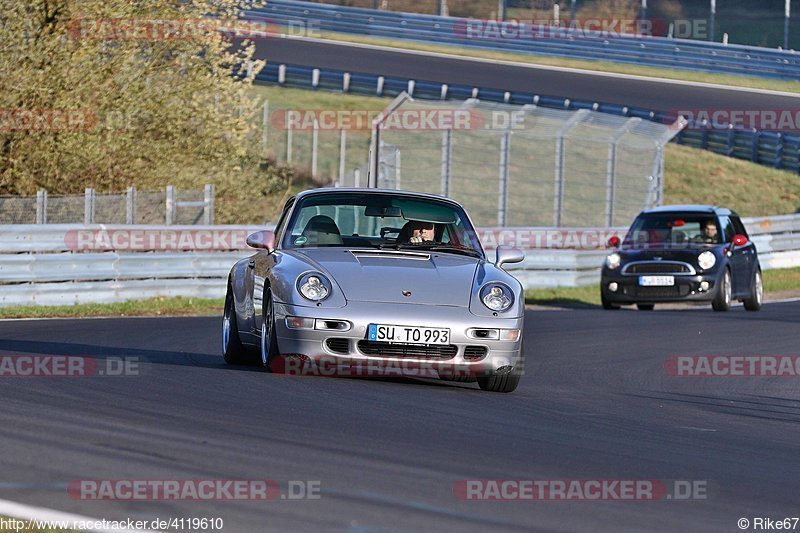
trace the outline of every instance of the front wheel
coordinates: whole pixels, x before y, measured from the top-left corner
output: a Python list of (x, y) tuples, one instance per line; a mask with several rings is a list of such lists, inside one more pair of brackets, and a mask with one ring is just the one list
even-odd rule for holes
[(233, 295), (230, 284), (228, 285), (226, 297), (222, 325), (222, 349), (225, 362), (232, 365), (244, 364), (250, 362), (250, 355), (242, 344), (239, 336)]
[(744, 299), (743, 302), (744, 306), (747, 311), (757, 311), (761, 309), (763, 301), (763, 284), (762, 275), (760, 270), (756, 270), (751, 287), (751, 292), (749, 297)]
[(261, 363), (265, 370), (271, 370), (271, 365), (278, 354), (277, 341), (275, 327), (275, 321), (274, 304), (270, 288), (265, 288), (264, 293), (264, 305), (262, 313), (261, 339), (260, 343), (261, 349)]
[(603, 309), (608, 310), (619, 310), (621, 306), (614, 304), (610, 301), (601, 293), (601, 301)]
[(731, 277), (730, 270), (726, 269), (716, 296), (712, 302), (712, 307), (714, 311), (725, 312), (730, 309), (732, 288), (731, 287)]

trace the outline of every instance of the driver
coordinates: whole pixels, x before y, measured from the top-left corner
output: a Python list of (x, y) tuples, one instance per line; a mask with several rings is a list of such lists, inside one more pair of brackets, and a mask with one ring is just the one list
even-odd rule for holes
[(718, 243), (718, 230), (716, 222), (712, 219), (710, 219), (703, 222), (702, 227), (702, 233), (694, 238), (695, 242), (703, 243), (708, 244), (713, 244)]
[(434, 225), (433, 223), (418, 221), (411, 221), (407, 224), (407, 228), (409, 237), (408, 242), (413, 243), (420, 243), (430, 241), (434, 241)]

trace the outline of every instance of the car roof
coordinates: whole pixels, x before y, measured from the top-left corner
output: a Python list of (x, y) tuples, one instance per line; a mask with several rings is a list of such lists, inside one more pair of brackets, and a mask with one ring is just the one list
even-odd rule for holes
[(732, 215), (736, 215), (736, 213), (727, 208), (717, 206), (705, 205), (688, 204), (686, 205), (669, 205), (661, 206), (643, 211), (639, 214), (670, 213), (699, 213), (715, 214), (719, 216)]
[(417, 197), (449, 202), (454, 204), (461, 205), (456, 201), (444, 196), (426, 193), (411, 191), (390, 189), (372, 188), (358, 188), (336, 187), (322, 187), (324, 188), (308, 189), (298, 193), (295, 197), (298, 200), (308, 195), (346, 193), (388, 194), (399, 196)]

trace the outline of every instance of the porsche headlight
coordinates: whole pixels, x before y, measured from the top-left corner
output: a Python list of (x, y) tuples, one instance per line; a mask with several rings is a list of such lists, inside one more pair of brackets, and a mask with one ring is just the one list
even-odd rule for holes
[(621, 257), (618, 253), (614, 253), (607, 256), (606, 260), (606, 264), (609, 269), (613, 270), (619, 267), (621, 262)]
[(321, 274), (317, 273), (311, 273), (303, 275), (299, 280), (297, 284), (298, 290), (303, 297), (309, 300), (316, 302), (322, 301), (330, 295), (331, 291), (331, 285), (327, 278)]
[(706, 251), (699, 254), (698, 259), (698, 264), (702, 269), (707, 270), (713, 267), (716, 263), (716, 256), (710, 251)]
[(487, 308), (493, 311), (505, 311), (512, 305), (513, 301), (512, 295), (509, 289), (501, 285), (493, 284), (483, 288), (481, 297), (482, 301)]

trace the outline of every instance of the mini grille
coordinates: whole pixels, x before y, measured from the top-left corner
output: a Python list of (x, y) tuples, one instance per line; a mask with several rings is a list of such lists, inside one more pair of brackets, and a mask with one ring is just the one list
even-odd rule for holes
[(349, 354), (349, 340), (345, 338), (330, 338), (326, 340), (326, 345), (328, 349), (335, 353), (344, 354)]
[(485, 357), (487, 352), (487, 348), (482, 346), (466, 346), (464, 354), (464, 360), (477, 360), (481, 359)]
[(689, 291), (689, 286), (672, 286), (670, 287), (639, 287), (631, 288), (625, 291), (625, 293), (630, 295), (632, 291), (636, 297), (658, 298), (665, 298), (685, 296)]
[(451, 359), (457, 352), (457, 347), (453, 345), (430, 345), (396, 344), (384, 343), (362, 340), (358, 342), (358, 348), (363, 354), (367, 355), (383, 357), (403, 357), (416, 358), (439, 359)]
[(671, 263), (641, 263), (639, 264), (631, 265), (626, 271), (627, 273), (634, 274), (644, 274), (679, 273), (689, 273), (691, 270), (688, 265)]

